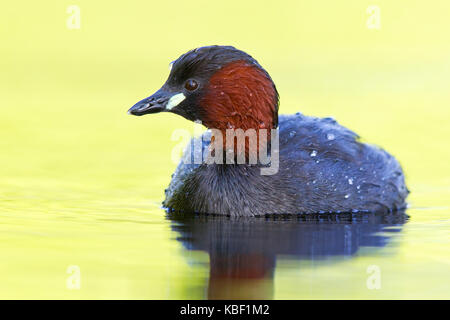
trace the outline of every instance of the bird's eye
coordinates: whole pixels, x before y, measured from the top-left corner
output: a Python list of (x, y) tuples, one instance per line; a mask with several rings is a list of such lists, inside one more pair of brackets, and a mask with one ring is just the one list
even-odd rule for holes
[(196, 81), (192, 79), (188, 80), (187, 80), (185, 84), (185, 88), (190, 91), (195, 91), (193, 90), (197, 89), (198, 85), (197, 81)]

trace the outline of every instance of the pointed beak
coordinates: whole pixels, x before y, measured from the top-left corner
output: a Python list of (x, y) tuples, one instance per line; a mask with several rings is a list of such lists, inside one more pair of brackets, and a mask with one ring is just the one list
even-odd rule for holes
[(134, 105), (128, 110), (128, 114), (137, 116), (141, 116), (147, 114), (157, 113), (162, 112), (167, 110), (166, 108), (169, 101), (173, 94), (160, 89), (152, 95), (138, 102)]

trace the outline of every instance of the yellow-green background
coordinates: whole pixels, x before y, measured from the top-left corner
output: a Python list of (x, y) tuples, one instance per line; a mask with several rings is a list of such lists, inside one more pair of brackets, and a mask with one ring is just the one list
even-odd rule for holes
[[(210, 44), (233, 45), (253, 55), (272, 75), (281, 96), (280, 113), (300, 112), (320, 116), (332, 116), (361, 135), (364, 140), (381, 145), (396, 156), (404, 166), (411, 195), (411, 220), (393, 242), (397, 244), (394, 255), (350, 259), (338, 264), (306, 269), (289, 260), (281, 261), (275, 273), (275, 298), (449, 298), (450, 255), (449, 246), (450, 147), (450, 2), (444, 0), (312, 1), (46, 1), (7, 1), (1, 4), (0, 15), (0, 298), (204, 298), (199, 289), (207, 284), (208, 265), (188, 263), (192, 260), (208, 260), (204, 252), (184, 252), (159, 205), (175, 165), (170, 160), (172, 147), (177, 143), (169, 139), (174, 128), (193, 128), (189, 122), (173, 115), (163, 114), (138, 118), (127, 116), (126, 109), (159, 87), (166, 79), (170, 62), (189, 49)], [(365, 288), (365, 267), (375, 261), (387, 271), (382, 290), (370, 291)], [(67, 290), (66, 285), (68, 265), (80, 265), (83, 285), (80, 290)], [(371, 30), (366, 27), (366, 9), (371, 3), (381, 7), (381, 30)], [(81, 30), (68, 30), (66, 8), (74, 3), (81, 8)]]

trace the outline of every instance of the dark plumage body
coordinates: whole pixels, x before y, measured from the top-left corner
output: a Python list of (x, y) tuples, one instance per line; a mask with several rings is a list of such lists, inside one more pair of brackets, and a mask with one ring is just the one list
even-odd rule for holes
[[(405, 202), (408, 192), (400, 165), (391, 155), (376, 146), (360, 143), (356, 134), (338, 124), (331, 118), (320, 119), (297, 114), (279, 116), (280, 156), (279, 172), (274, 175), (260, 175), (260, 166), (216, 164), (203, 164), (199, 165), (180, 163), (166, 192), (166, 198), (163, 205), (174, 210), (237, 216), (242, 215), (248, 216), (270, 214), (362, 212), (387, 212), (405, 208)], [(185, 153), (192, 157), (194, 153)]]

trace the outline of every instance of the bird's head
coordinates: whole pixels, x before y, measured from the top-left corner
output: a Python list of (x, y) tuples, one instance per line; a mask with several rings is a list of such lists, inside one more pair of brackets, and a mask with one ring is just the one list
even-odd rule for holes
[(171, 112), (182, 116), (189, 120), (195, 121), (199, 120), (208, 128), (221, 130), (232, 129), (272, 129), (278, 126), (278, 94), (275, 86), (269, 74), (250, 55), (231, 46), (208, 46), (198, 48), (185, 53), (172, 63), (171, 71), (167, 80), (160, 89), (150, 96), (138, 102), (128, 110), (130, 114), (138, 116), (162, 112)]

